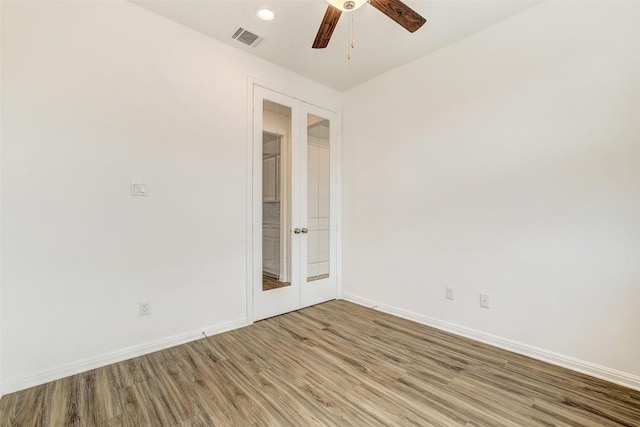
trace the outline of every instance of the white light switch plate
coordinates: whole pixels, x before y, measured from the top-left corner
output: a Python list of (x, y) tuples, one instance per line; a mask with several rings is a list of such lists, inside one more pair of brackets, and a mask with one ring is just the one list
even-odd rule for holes
[(131, 195), (134, 196), (147, 196), (148, 192), (147, 191), (147, 184), (141, 181), (132, 181), (131, 184)]

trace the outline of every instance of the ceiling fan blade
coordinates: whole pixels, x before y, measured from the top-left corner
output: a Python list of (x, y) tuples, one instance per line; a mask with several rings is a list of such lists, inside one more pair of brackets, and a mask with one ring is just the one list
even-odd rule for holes
[(412, 33), (418, 30), (426, 21), (426, 19), (413, 10), (401, 1), (399, 0), (370, 0), (370, 4), (393, 20), (400, 25)]
[(312, 47), (316, 49), (326, 48), (331, 38), (333, 32), (343, 11), (333, 6), (329, 5), (320, 26)]

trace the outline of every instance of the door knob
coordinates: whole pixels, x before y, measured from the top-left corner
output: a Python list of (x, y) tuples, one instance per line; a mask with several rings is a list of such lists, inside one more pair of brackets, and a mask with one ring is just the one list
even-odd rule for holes
[(294, 231), (295, 234), (299, 234), (301, 233), (301, 229), (299, 228), (295, 228)]
[(302, 228), (301, 231), (303, 234), (307, 234), (309, 230), (306, 228)]

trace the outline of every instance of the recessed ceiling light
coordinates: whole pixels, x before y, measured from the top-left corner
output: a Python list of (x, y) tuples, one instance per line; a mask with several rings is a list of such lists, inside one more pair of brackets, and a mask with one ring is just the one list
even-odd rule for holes
[(275, 13), (270, 9), (266, 8), (262, 8), (257, 11), (257, 15), (260, 20), (270, 22), (268, 21), (273, 21), (275, 17)]

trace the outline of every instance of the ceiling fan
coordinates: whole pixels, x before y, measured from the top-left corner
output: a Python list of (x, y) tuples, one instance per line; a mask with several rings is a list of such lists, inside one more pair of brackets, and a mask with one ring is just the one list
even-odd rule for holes
[(326, 48), (331, 38), (333, 32), (343, 11), (353, 11), (357, 9), (367, 2), (406, 29), (412, 33), (418, 30), (427, 20), (399, 0), (327, 0), (329, 4), (315, 39), (312, 48), (317, 49)]

